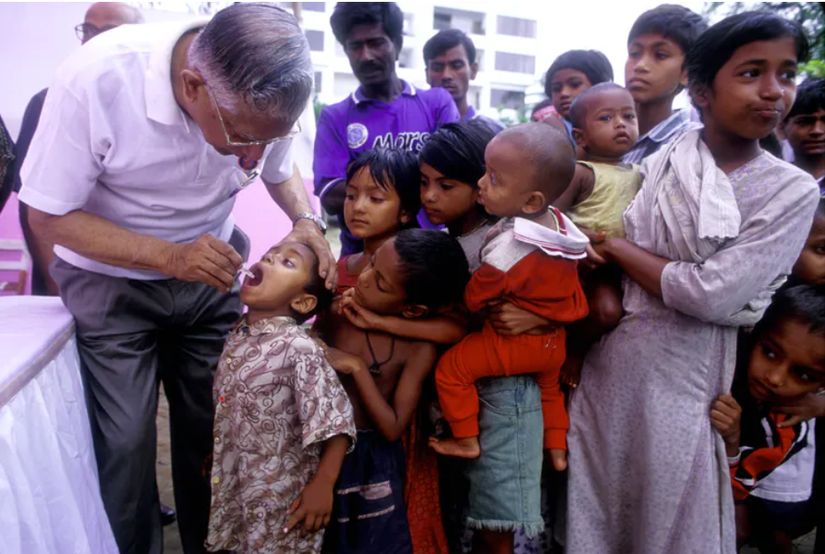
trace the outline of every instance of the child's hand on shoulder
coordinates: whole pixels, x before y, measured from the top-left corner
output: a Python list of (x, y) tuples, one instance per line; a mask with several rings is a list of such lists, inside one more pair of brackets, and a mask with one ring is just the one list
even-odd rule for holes
[(303, 521), (303, 529), (307, 532), (319, 531), (327, 526), (330, 520), (333, 503), (333, 483), (328, 482), (316, 475), (305, 487), (301, 493), (289, 507), (289, 517), (284, 532), (286, 534)]
[(741, 407), (735, 399), (729, 393), (718, 397), (712, 404), (710, 413), (711, 423), (724, 439), (729, 456), (733, 456), (738, 453), (740, 433)]
[(366, 364), (361, 358), (330, 346), (319, 339), (315, 339), (323, 351), (328, 363), (339, 373), (346, 374), (353, 374), (363, 369), (366, 369)]
[(773, 408), (777, 411), (792, 416), (783, 422), (779, 423), (778, 427), (788, 427), (793, 426), (803, 421), (814, 418), (825, 417), (825, 395), (822, 391), (808, 394), (785, 405), (775, 405)]

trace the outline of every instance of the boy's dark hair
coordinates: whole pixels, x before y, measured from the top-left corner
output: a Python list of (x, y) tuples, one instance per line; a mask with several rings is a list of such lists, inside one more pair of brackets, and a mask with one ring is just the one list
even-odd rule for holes
[(783, 287), (774, 296), (770, 305), (761, 319), (756, 325), (751, 336), (757, 338), (774, 328), (783, 321), (792, 320), (807, 326), (810, 333), (825, 336), (825, 287), (821, 285), (798, 284), (796, 285)]
[(698, 85), (711, 86), (719, 70), (731, 57), (736, 50), (742, 46), (753, 42), (774, 40), (784, 38), (793, 38), (795, 43), (797, 59), (800, 63), (807, 61), (809, 53), (809, 43), (800, 25), (795, 22), (788, 20), (766, 11), (749, 11), (729, 16), (711, 27), (700, 36), (688, 52), (685, 61), (690, 86)]
[(402, 265), (402, 270), (405, 280), (407, 303), (424, 305), (431, 309), (435, 309), (462, 302), (464, 289), (470, 277), (467, 259), (458, 241), (446, 233), (436, 230), (408, 229), (400, 231), (395, 237), (394, 245)]
[(421, 180), (418, 159), (415, 154), (407, 150), (392, 148), (374, 148), (360, 153), (347, 167), (346, 177), (348, 182), (363, 168), (367, 168), (373, 180), (384, 190), (394, 189), (400, 198), (401, 208), (409, 214), (411, 219), (409, 225), (415, 224), (417, 215), (421, 207), (420, 198), (420, 186)]
[(587, 99), (606, 90), (618, 89), (625, 90), (624, 87), (612, 82), (604, 82), (589, 88), (576, 96), (570, 106), (569, 113), (569, 119), (575, 128), (582, 129), (587, 113)]
[(544, 84), (545, 94), (551, 98), (551, 82), (554, 74), (563, 69), (572, 69), (580, 71), (585, 74), (592, 85), (613, 80), (613, 72), (611, 64), (605, 55), (597, 50), (570, 50), (557, 57), (546, 72)]
[(330, 22), (336, 40), (343, 45), (352, 28), (357, 25), (368, 25), (381, 24), (384, 31), (395, 46), (397, 54), (401, 52), (403, 43), (403, 14), (399, 7), (393, 2), (338, 2), (335, 7)]
[(708, 28), (707, 24), (702, 17), (684, 6), (669, 4), (663, 4), (641, 14), (634, 23), (629, 33), (627, 43), (629, 44), (638, 37), (645, 34), (658, 34), (676, 43), (685, 55), (689, 52), (697, 38)]
[(809, 77), (798, 86), (795, 101), (790, 111), (786, 117), (785, 122), (789, 118), (801, 114), (811, 114), (821, 109), (825, 109), (825, 78), (821, 78)]
[(426, 42), (423, 48), (423, 57), (426, 65), (432, 59), (459, 45), (463, 45), (466, 53), (469, 64), (474, 64), (476, 60), (476, 49), (474, 43), (465, 33), (458, 29), (445, 29), (437, 33)]
[(490, 126), (479, 120), (472, 120), (447, 124), (431, 135), (419, 154), (420, 162), (428, 164), (446, 177), (469, 185), (474, 188), (478, 188), (478, 182), (485, 173), (484, 151), (487, 145), (496, 133)]
[(313, 262), (310, 269), (310, 279), (304, 288), (304, 292), (316, 297), (316, 307), (308, 313), (302, 314), (290, 308), (293, 317), (299, 324), (304, 322), (317, 313), (324, 311), (331, 305), (333, 298), (333, 291), (327, 289), (324, 278), (319, 275), (319, 259), (308, 243), (303, 243), (313, 254)]

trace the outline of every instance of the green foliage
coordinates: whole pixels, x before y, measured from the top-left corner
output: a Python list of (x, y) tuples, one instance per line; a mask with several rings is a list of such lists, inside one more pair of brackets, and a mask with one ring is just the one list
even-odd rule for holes
[(315, 117), (315, 122), (319, 121), (321, 111), (327, 105), (320, 101), (319, 97), (316, 94), (313, 98), (313, 105)]
[(799, 67), (800, 72), (812, 77), (816, 77), (820, 78), (825, 77), (825, 61), (817, 59), (818, 60), (812, 60), (804, 64), (800, 64)]
[(713, 23), (729, 15), (750, 10), (769, 10), (785, 18), (795, 21), (801, 25), (810, 41), (811, 49), (811, 61), (800, 65), (800, 71), (808, 75), (819, 76), (825, 76), (825, 2), (750, 2), (746, 3), (740, 2), (731, 3), (725, 2), (712, 2), (707, 4), (703, 14)]

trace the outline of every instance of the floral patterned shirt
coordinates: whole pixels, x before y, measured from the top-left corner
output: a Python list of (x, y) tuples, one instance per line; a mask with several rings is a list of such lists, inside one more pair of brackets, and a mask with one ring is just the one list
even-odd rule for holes
[(320, 552), (323, 531), (307, 533), (297, 528), (285, 535), (283, 531), (288, 517), (288, 508), (317, 471), (323, 441), (339, 434), (349, 435), (354, 442), (356, 434), (351, 404), (337, 376), (326, 360), (321, 349), (291, 317), (273, 317), (249, 325), (244, 318), (229, 335), (217, 369), (213, 390), (216, 409), (214, 424), (214, 449), (211, 479), (212, 495), (207, 546), (209, 550), (225, 550), (268, 553), (299, 552), (303, 553)]

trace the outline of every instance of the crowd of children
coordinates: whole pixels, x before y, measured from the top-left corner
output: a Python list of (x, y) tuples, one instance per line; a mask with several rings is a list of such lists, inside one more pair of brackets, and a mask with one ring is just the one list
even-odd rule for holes
[[(545, 75), (549, 102), (530, 122), (496, 133), (480, 120), (448, 124), (432, 134), (418, 154), (391, 149), (368, 150), (348, 165), (343, 206), (344, 222), (365, 249), (340, 259), (335, 297), (323, 287), (312, 250), (287, 238), (251, 267), (240, 296), (249, 309), (228, 339), (215, 379), (215, 432), (208, 548), (244, 552), (425, 553), (433, 552), (730, 553), (747, 542), (769, 552), (790, 552), (792, 539), (825, 522), (823, 448), (815, 449), (825, 411), (825, 79), (808, 79), (797, 88), (797, 63), (806, 60), (809, 46), (799, 26), (767, 12), (741, 12), (708, 28), (701, 17), (680, 6), (664, 5), (640, 15), (629, 35), (624, 88), (614, 83), (609, 62), (599, 51), (573, 50), (559, 57)], [(762, 150), (758, 141), (775, 132), (786, 138), (796, 167)], [(566, 473), (566, 485), (542, 501), (543, 473)], [(694, 108), (672, 111), (674, 97), (687, 87)], [(444, 231), (416, 229), (419, 210)], [(300, 324), (316, 315), (311, 333)]]

